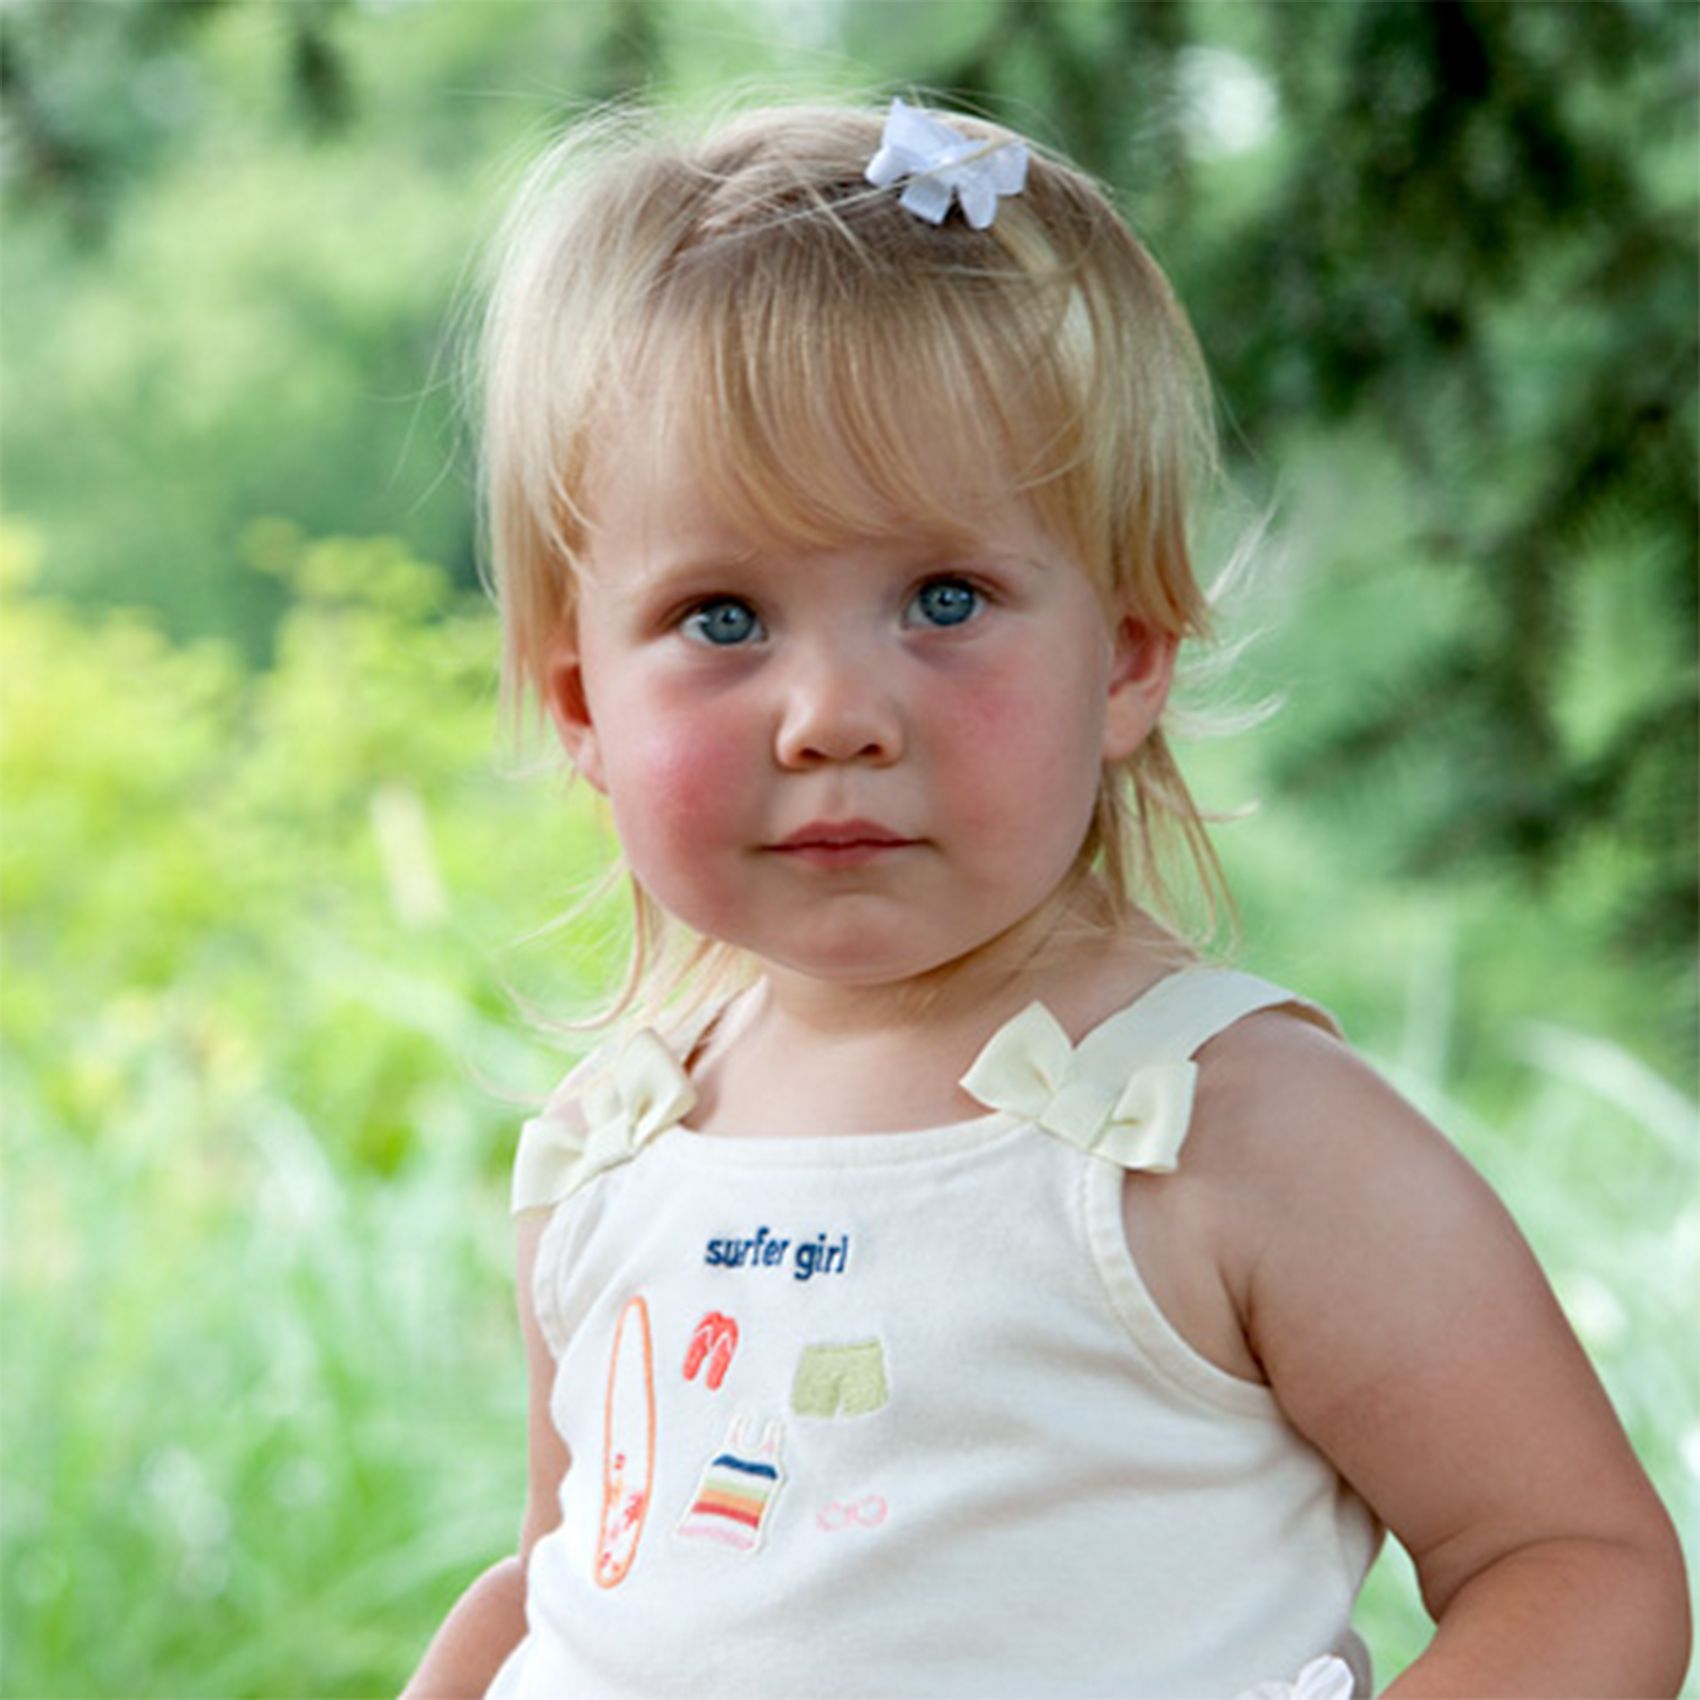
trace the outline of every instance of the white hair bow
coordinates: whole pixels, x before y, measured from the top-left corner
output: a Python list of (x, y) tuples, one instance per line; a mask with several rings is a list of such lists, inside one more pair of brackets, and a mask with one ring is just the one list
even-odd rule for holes
[(879, 188), (908, 178), (898, 204), (934, 225), (942, 223), (955, 199), (972, 227), (983, 231), (993, 223), (999, 197), (1017, 194), (1024, 189), (1029, 153), (1020, 142), (979, 140), (966, 136), (941, 120), (894, 97), (885, 125), (880, 146), (865, 170), (865, 180)]

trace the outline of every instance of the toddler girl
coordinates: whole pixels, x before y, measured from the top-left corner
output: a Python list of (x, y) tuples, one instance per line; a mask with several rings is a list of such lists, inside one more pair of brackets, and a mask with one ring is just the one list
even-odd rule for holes
[(1156, 916), (1177, 848), (1212, 885), (1215, 864), (1162, 730), (1177, 645), (1207, 625), (1186, 542), (1188, 474), (1209, 454), (1205, 384), (1188, 326), (1155, 265), (1085, 175), (994, 127), (896, 104), (888, 115), (825, 106), (751, 113), (684, 147), (612, 122), (575, 133), (542, 164), (510, 221), (487, 325), (487, 497), (511, 683), (543, 704), (575, 768), (608, 800), (637, 898), (625, 1036), (593, 1053), (522, 1133), (515, 1178), (520, 1300), (533, 1377), (529, 1499), (518, 1554), (473, 1585), (433, 1642), (409, 1694), (519, 1697), (1154, 1696), (1370, 1692), (1350, 1609), (1386, 1527), (1412, 1552), (1438, 1632), (1398, 1694), (1671, 1694), (1686, 1658), (1682, 1571), (1668, 1524), (1529, 1254), (1501, 1208), (1447, 1142), (1349, 1051), (1326, 1012), (1265, 981), (1205, 962)]

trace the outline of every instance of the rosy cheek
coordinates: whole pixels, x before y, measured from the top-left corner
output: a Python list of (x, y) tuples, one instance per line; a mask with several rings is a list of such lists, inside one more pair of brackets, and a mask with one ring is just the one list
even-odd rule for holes
[(1010, 738), (1026, 743), (1032, 736), (1032, 698), (1001, 683), (984, 683), (965, 691), (953, 694), (933, 711), (933, 722), (940, 736), (959, 746), (974, 743), (1003, 747)]
[(1088, 703), (1058, 692), (1055, 682), (1035, 679), (1015, 668), (972, 681), (956, 681), (957, 688), (938, 692), (928, 707), (932, 747), (939, 765), (940, 783), (953, 787), (959, 805), (971, 817), (983, 810), (987, 829), (1005, 830), (1011, 786), (1027, 789), (1038, 812), (1073, 811), (1096, 787), (1099, 730)]
[(1020, 671), (994, 671), (946, 682), (943, 688), (930, 692), (921, 709), (936, 747), (950, 750), (977, 766), (999, 765), (995, 758), (1000, 751), (1007, 759), (1020, 760), (1047, 746), (1056, 746), (1056, 754), (1071, 741), (1068, 729), (1057, 723), (1058, 694), (1055, 687), (1027, 679)]
[(670, 859), (689, 854), (693, 847), (720, 841), (749, 827), (745, 815), (749, 805), (748, 742), (718, 714), (657, 715), (650, 726), (632, 727), (615, 780), (615, 806), (624, 841), (640, 857), (645, 851)]
[(921, 710), (925, 717), (926, 739), (936, 767), (937, 783), (952, 788), (960, 802), (969, 802), (983, 792), (990, 803), (999, 791), (999, 776), (1022, 764), (1024, 747), (1031, 739), (1031, 726), (1024, 719), (1017, 693), (988, 683), (973, 688), (935, 692)]

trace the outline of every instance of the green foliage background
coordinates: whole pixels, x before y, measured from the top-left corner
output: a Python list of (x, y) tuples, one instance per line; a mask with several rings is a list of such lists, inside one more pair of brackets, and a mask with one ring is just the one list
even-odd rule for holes
[[(282, 4), (29, 1), (0, 10), (0, 118), (5, 134), (0, 557), (1, 1108), (5, 1114), (3, 1691), (7, 1696), (324, 1696), (392, 1692), (463, 1582), (513, 1541), (523, 1484), (523, 1373), (512, 1321), (503, 1186), (516, 1120), (572, 1052), (529, 1029), (514, 995), (557, 1011), (589, 999), (618, 962), (618, 926), (547, 930), (607, 855), (606, 830), (582, 797), (497, 748), (492, 620), (476, 589), (468, 452), (449, 396), (452, 315), (507, 182), (545, 130), (575, 103), (645, 86), (690, 101), (730, 84), (949, 89), (1082, 156), (1117, 186), (1191, 305), (1218, 376), (1235, 479), (1216, 541), (1273, 502), (1264, 571), (1233, 629), (1262, 635), (1227, 679), (1230, 702), (1283, 692), (1286, 710), (1254, 731), (1185, 752), (1208, 803), (1265, 805), (1219, 838), (1244, 910), (1246, 960), (1336, 1006), (1359, 1044), (1460, 1141), (1519, 1214), (1684, 1530), (1700, 1529), (1700, 1376), (1693, 1347), (1700, 1238), (1693, 1080), (1695, 13), (1677, 5), (1104, 4), (1094, 0)], [(1379, 1570), (1362, 1615), (1386, 1671), (1420, 1647), (1423, 1619), (1397, 1556)]]

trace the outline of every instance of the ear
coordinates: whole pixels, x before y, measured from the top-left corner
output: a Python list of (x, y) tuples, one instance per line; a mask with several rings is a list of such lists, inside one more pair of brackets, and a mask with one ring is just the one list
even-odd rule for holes
[(601, 794), (607, 791), (599, 737), (592, 715), (577, 635), (570, 625), (550, 646), (545, 665), (544, 692), (546, 710), (564, 750), (576, 770)]
[(1118, 618), (1112, 635), (1113, 653), (1108, 691), (1102, 759), (1107, 762), (1123, 759), (1139, 748), (1154, 730), (1165, 707), (1173, 679), (1178, 640), (1131, 616)]

